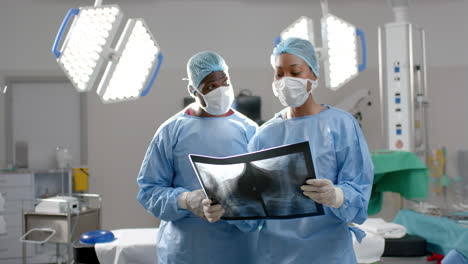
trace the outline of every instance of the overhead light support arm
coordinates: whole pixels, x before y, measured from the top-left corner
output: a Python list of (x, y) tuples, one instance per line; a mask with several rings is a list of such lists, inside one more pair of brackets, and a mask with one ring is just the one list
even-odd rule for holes
[(102, 4), (102, 0), (95, 0), (95, 2), (94, 6), (96, 7), (100, 7)]

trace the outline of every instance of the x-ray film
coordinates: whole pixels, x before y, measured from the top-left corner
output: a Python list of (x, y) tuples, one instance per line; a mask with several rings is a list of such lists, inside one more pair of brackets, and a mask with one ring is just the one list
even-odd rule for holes
[(317, 203), (305, 196), (300, 188), (308, 179), (315, 178), (315, 174), (308, 141), (295, 144), (287, 145), (246, 154), (221, 158), (196, 155), (189, 155), (194, 169), (207, 197), (215, 203), (219, 203), (225, 208), (225, 213), (222, 219), (230, 220), (253, 219), (274, 219), (293, 218), (318, 215), (324, 214), (322, 205)]

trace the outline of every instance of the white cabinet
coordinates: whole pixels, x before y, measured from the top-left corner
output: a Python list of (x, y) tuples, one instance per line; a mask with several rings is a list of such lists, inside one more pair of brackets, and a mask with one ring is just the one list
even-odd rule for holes
[[(9, 173), (0, 173), (0, 192), (5, 200), (4, 209), (0, 214), (4, 219), (6, 223), (6, 233), (0, 234), (0, 264), (15, 263), (22, 258), (22, 244), (19, 240), (22, 234), (22, 209), (28, 209), (32, 204), (34, 196), (34, 178), (32, 172), (13, 172)], [(33, 250), (31, 247), (27, 247), (27, 256), (32, 256)]]
[(22, 187), (27, 186), (31, 187), (33, 182), (33, 180), (32, 173), (18, 172), (19, 173), (0, 174), (0, 189), (5, 191), (9, 189), (6, 187)]

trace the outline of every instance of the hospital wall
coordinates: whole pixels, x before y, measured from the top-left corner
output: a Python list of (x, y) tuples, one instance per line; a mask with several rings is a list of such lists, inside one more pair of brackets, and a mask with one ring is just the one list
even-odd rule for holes
[[(138, 190), (135, 180), (147, 146), (158, 126), (173, 114), (182, 109), (182, 99), (186, 94), (185, 63), (196, 52), (208, 49), (215, 50), (222, 54), (229, 64), (231, 77), (235, 90), (249, 89), (262, 97), (262, 115), (265, 120), (269, 118), (282, 107), (270, 91), (273, 74), (269, 61), (273, 40), (280, 30), (300, 16), (320, 17), (320, 4), (306, 1), (254, 1), (241, 0), (225, 1), (130, 1), (113, 1), (119, 4), (128, 17), (144, 17), (164, 52), (165, 58), (160, 74), (149, 95), (137, 101), (106, 105), (102, 104), (94, 93), (88, 94), (88, 163), (91, 174), (91, 192), (103, 194), (103, 228), (147, 227), (156, 225), (157, 221), (135, 201)], [(446, 146), (448, 150), (448, 175), (456, 175), (455, 154), (458, 148), (468, 148), (468, 123), (466, 119), (468, 91), (465, 79), (468, 72), (468, 55), (465, 49), (468, 45), (468, 37), (465, 30), (468, 22), (465, 12), (468, 2), (457, 0), (442, 3), (432, 1), (414, 1), (418, 8), (410, 9), (411, 19), (427, 30), (429, 74), (428, 79), (431, 102), (429, 132), (432, 147)], [(0, 3), (0, 31), (2, 35), (2, 43), (0, 47), (0, 76), (5, 77), (63, 76), (50, 53), (50, 47), (63, 17), (69, 8), (87, 4), (87, 1), (23, 1), (7, 0)], [(393, 20), (391, 10), (384, 1), (330, 1), (330, 11), (362, 28), (367, 33), (368, 47), (368, 69), (337, 93), (325, 89), (322, 84), (315, 94), (319, 102), (333, 105), (359, 88), (370, 88), (372, 106), (362, 106), (363, 118), (362, 126), (371, 149), (382, 148), (378, 97), (377, 26)], [(319, 32), (319, 21), (315, 18), (315, 30)], [(4, 142), (0, 141), (0, 150), (4, 149)]]
[[(5, 110), (4, 108), (5, 104), (5, 96), (0, 95), (0, 167), (6, 166), (6, 150), (5, 152), (6, 147), (5, 142), (6, 138), (5, 133), (5, 123), (3, 119), (3, 114)], [(0, 83), (4, 81), (2, 79), (0, 76)], [(0, 93), (4, 90), (1, 87), (1, 91)]]

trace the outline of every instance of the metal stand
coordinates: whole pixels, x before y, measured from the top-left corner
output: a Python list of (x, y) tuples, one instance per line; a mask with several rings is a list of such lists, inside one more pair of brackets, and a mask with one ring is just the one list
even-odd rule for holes
[[(56, 243), (57, 263), (61, 263), (60, 250), (60, 244), (67, 244), (67, 263), (72, 263), (72, 242), (79, 238), (82, 233), (89, 231), (100, 229), (100, 212), (102, 200), (100, 195), (96, 194), (74, 194), (73, 196), (80, 200), (81, 209), (79, 213), (73, 213), (71, 208), (68, 204), (66, 213), (44, 213), (32, 211), (23, 213), (23, 230), (27, 232), (20, 239), (23, 243), (23, 263), (26, 264), (26, 250), (25, 248), (27, 243), (33, 244)], [(96, 205), (92, 206), (91, 204), (94, 199)], [(40, 202), (42, 199), (38, 199)]]

